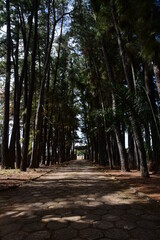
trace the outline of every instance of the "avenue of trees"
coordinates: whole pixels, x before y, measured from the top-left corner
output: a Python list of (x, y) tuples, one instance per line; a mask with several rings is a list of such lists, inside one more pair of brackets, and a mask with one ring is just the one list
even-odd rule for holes
[[(160, 1), (148, 0), (135, 1), (115, 0), (27, 0), (29, 1), (4, 0), (0, 2), (0, 74), (2, 90), (1, 94), (2, 130), (1, 163), (3, 168), (19, 168), (25, 172), (27, 167), (36, 168), (41, 164), (49, 165), (54, 163), (67, 161), (74, 158), (74, 146), (78, 138), (77, 133), (79, 127), (83, 133), (88, 150), (87, 155), (90, 160), (101, 165), (108, 165), (112, 170), (117, 164), (123, 172), (134, 168), (140, 170), (142, 177), (149, 177), (148, 166), (155, 172), (159, 170), (160, 164), (160, 116), (159, 112), (160, 98)], [(128, 141), (127, 150), (124, 144)]]

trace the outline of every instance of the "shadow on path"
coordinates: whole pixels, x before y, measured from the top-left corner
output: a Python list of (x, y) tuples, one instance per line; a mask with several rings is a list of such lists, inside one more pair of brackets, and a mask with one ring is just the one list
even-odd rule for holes
[(142, 240), (156, 240), (160, 239), (160, 207), (149, 202), (142, 198), (140, 198), (124, 185), (115, 181), (110, 177), (101, 172), (95, 167), (85, 160), (72, 161), (64, 167), (59, 167), (46, 175), (17, 189), (1, 193), (0, 200), (0, 240), (43, 240), (47, 239), (56, 240), (78, 240), (82, 239), (90, 240), (119, 239), (123, 240), (127, 239)]

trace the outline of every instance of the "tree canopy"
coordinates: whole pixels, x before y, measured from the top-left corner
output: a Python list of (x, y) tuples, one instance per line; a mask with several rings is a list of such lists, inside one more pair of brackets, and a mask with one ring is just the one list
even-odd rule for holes
[(85, 157), (101, 165), (108, 165), (112, 169), (117, 165), (124, 171), (129, 171), (133, 168), (140, 170), (142, 177), (149, 177), (149, 170), (158, 171), (160, 164), (160, 118), (159, 114), (160, 98), (160, 1), (148, 0), (135, 1), (115, 0), (75, 0), (71, 1), (65, 0), (41, 0), (27, 1), (3, 0), (0, 4), (0, 85), (2, 89), (0, 93), (1, 99), (1, 126), (2, 144), (1, 156), (2, 168), (19, 168), (25, 172), (27, 167), (35, 168), (43, 164), (49, 165), (74, 159), (75, 146), (79, 145), (86, 146)]

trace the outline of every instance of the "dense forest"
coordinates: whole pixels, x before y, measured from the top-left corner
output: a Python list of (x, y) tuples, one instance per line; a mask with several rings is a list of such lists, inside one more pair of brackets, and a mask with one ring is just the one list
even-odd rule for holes
[(149, 177), (149, 169), (155, 172), (159, 171), (160, 163), (160, 58), (160, 1), (150, 0), (133, 1), (117, 0), (18, 0), (1, 0), (0, 5), (0, 107), (1, 114), (0, 125), (1, 136), (1, 162), (2, 168), (19, 168), (24, 172), (28, 167), (36, 168), (43, 164), (47, 165), (64, 162), (74, 158), (75, 145), (79, 140), (78, 133), (80, 129), (83, 140), (81, 144), (87, 146), (86, 157), (92, 161), (101, 165), (108, 165), (110, 170), (119, 165), (122, 171), (130, 171), (130, 169), (138, 169), (143, 177)]

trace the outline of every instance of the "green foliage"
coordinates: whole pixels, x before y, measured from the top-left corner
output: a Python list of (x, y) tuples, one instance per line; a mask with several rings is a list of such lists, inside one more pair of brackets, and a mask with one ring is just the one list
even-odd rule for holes
[[(29, 154), (31, 154), (35, 131), (35, 119), (42, 83), (46, 76), (43, 98), (43, 105), (41, 115), (42, 119), (41, 128), (37, 133), (44, 137), (44, 131), (45, 120), (47, 120), (46, 126), (46, 134), (48, 138), (51, 125), (52, 131), (49, 143), (54, 144), (56, 149), (64, 142), (68, 149), (78, 137), (76, 132), (80, 127), (88, 142), (96, 141), (99, 133), (99, 129), (105, 129), (106, 133), (113, 133), (116, 123), (122, 125), (126, 130), (130, 125), (130, 115), (133, 111), (141, 126), (145, 126), (146, 119), (151, 122), (151, 118), (147, 116), (151, 113), (148, 101), (143, 89), (146, 87), (144, 81), (144, 65), (148, 63), (150, 70), (155, 59), (155, 53), (159, 53), (160, 47), (160, 43), (157, 39), (160, 33), (159, 16), (159, 11), (153, 0), (131, 1), (120, 0), (110, 1), (89, 0), (77, 1), (51, 0), (48, 7), (48, 1), (38, 1), (38, 29), (37, 52), (35, 64), (35, 74), (32, 68), (32, 57), (34, 42), (34, 35), (35, 19), (34, 17), (29, 46), (29, 53), (26, 63), (26, 74), (23, 78), (22, 91), (20, 98), (21, 105), (19, 118), (21, 124), (27, 115), (26, 106), (28, 102), (29, 91), (33, 74), (35, 75), (33, 94), (31, 123), (32, 129), (30, 133)], [(10, 117), (12, 117), (15, 110), (16, 102), (14, 98), (18, 89), (24, 62), (24, 54), (29, 33), (31, 15), (33, 12), (34, 1), (15, 0), (11, 0), (10, 14), (11, 20), (11, 51), (12, 56), (11, 60)], [(0, 33), (0, 40), (1, 47), (0, 54), (0, 76), (3, 81), (5, 80), (6, 65), (6, 33)], [(122, 44), (127, 72), (131, 84), (131, 88), (127, 85), (124, 67), (122, 63), (121, 53), (117, 42), (117, 35), (114, 21), (112, 13), (114, 13)], [(57, 23), (55, 30), (55, 34), (53, 44), (49, 58), (49, 65), (46, 71), (45, 63), (54, 24), (56, 23), (56, 19), (60, 19)], [(0, 1), (0, 29), (6, 25), (5, 1)], [(112, 82), (109, 76), (103, 49), (107, 51), (108, 60), (112, 74)], [(63, 18), (63, 28), (62, 35), (60, 35), (60, 26)], [(69, 12), (71, 7), (75, 10), (63, 17), (63, 13)], [(19, 143), (23, 144), (24, 140), (23, 137)], [(113, 103), (113, 95), (115, 99), (115, 107)], [(157, 107), (160, 101), (156, 101)], [(24, 124), (21, 130), (24, 130), (25, 124)], [(16, 73), (18, 76), (16, 80)]]

